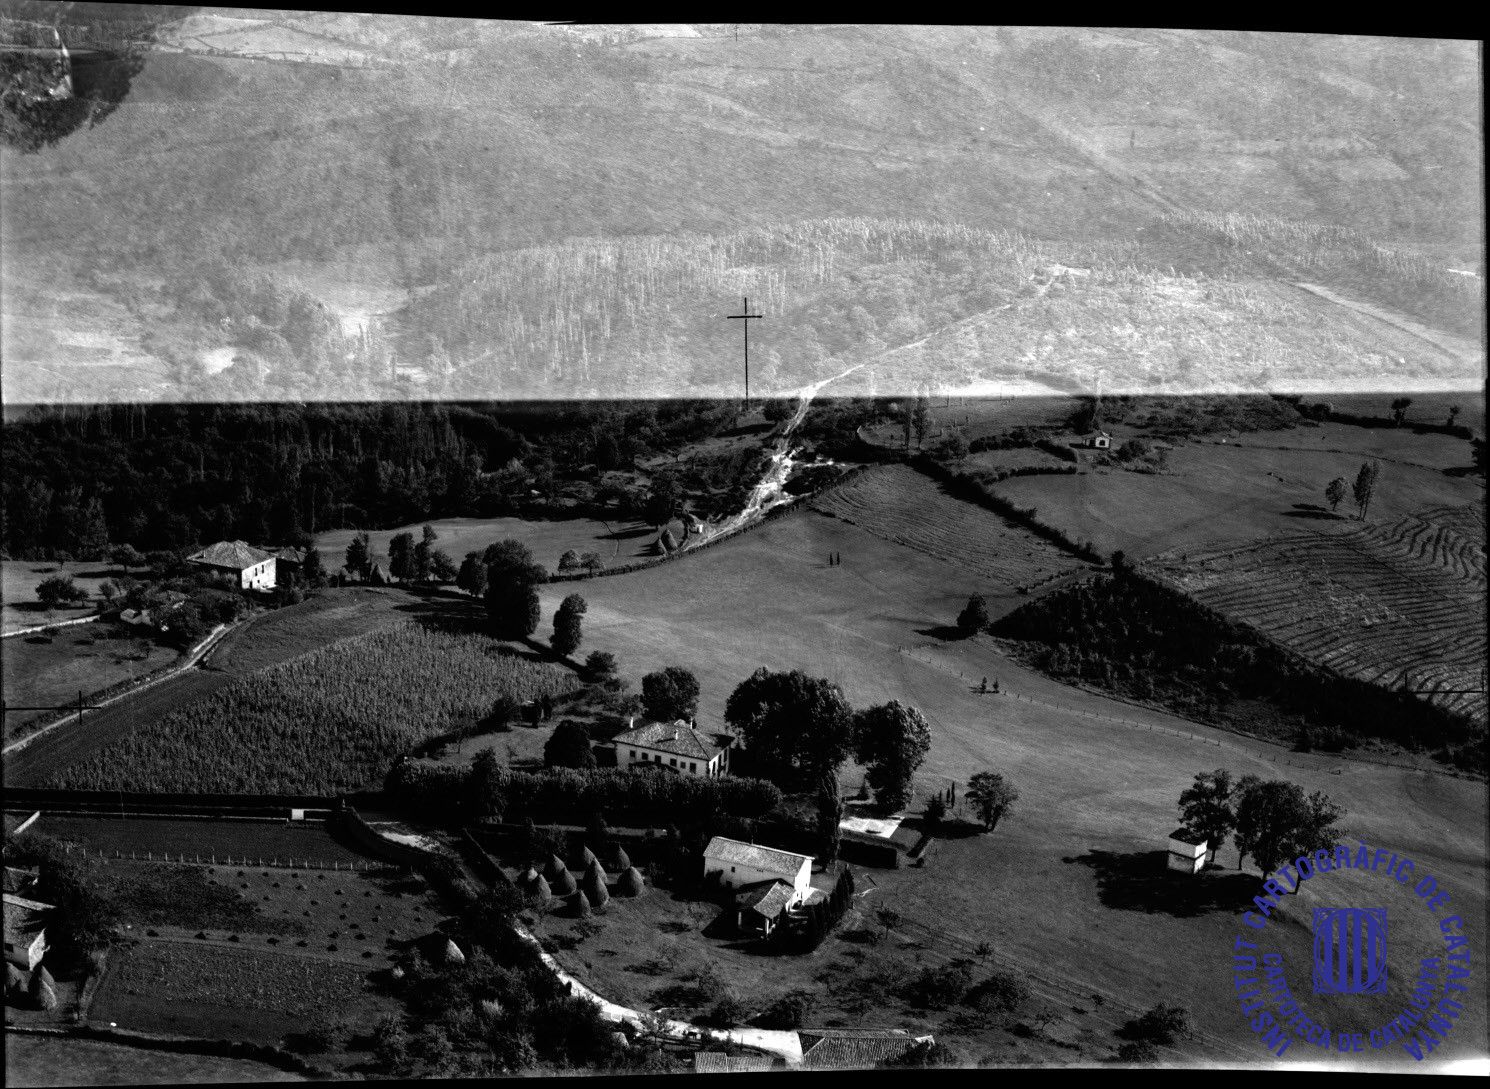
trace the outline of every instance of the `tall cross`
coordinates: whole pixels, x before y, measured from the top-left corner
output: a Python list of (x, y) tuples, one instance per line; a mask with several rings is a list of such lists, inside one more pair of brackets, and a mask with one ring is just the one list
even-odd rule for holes
[(730, 320), (739, 319), (743, 320), (744, 338), (744, 364), (745, 386), (745, 405), (748, 410), (749, 398), (748, 342), (748, 321), (752, 319), (758, 319), (764, 316), (749, 312), (748, 297), (743, 297), (742, 313), (738, 315), (727, 315)]

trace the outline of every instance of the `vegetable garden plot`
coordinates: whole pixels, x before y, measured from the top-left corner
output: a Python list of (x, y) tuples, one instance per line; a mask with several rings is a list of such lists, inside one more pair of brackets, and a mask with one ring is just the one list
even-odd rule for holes
[(1010, 587), (1024, 587), (1083, 565), (1055, 546), (982, 508), (945, 495), (932, 480), (908, 467), (893, 465), (868, 470), (847, 483), (811, 500), (813, 508), (861, 527), (889, 541), (910, 547), (956, 565), (978, 577)]

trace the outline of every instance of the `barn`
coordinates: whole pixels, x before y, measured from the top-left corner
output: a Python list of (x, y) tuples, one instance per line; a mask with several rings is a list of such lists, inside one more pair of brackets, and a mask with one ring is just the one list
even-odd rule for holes
[(739, 928), (757, 930), (769, 934), (782, 916), (811, 895), (812, 857), (717, 836), (709, 842), (704, 853), (704, 878), (717, 880), (721, 886), (735, 892), (732, 904)]

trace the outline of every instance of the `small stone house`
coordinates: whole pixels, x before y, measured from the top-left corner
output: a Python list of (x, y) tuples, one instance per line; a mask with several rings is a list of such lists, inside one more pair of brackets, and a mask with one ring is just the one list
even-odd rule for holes
[(1178, 828), (1170, 834), (1168, 842), (1168, 869), (1193, 874), (1198, 873), (1203, 869), (1210, 857), (1207, 840), (1202, 836), (1183, 828)]
[(729, 766), (729, 754), (736, 740), (732, 735), (708, 733), (698, 730), (695, 725), (680, 719), (670, 723), (653, 722), (637, 727), (633, 718), (626, 729), (611, 740), (615, 747), (617, 766), (623, 768), (650, 764), (670, 768), (684, 774), (714, 777), (727, 773)]
[(276, 556), (253, 547), (242, 541), (223, 541), (212, 545), (188, 557), (187, 563), (232, 575), (242, 590), (273, 590), (276, 584)]
[(1112, 435), (1101, 429), (1086, 436), (1083, 443), (1087, 448), (1109, 450), (1112, 445)]

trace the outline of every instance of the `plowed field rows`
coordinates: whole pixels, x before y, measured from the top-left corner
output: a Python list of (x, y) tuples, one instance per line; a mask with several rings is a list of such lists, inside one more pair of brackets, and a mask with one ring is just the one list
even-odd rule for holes
[(812, 500), (813, 508), (859, 526), (891, 542), (902, 544), (951, 563), (990, 582), (1011, 588), (1024, 587), (1081, 566), (1080, 562), (1035, 535), (978, 506), (945, 495), (935, 481), (908, 467), (892, 465), (874, 468)]
[(1280, 645), (1336, 672), (1388, 688), (1410, 690), (1443, 709), (1483, 722), (1488, 711), (1483, 676), (1487, 647), (1485, 627), (1486, 586), (1484, 541), (1419, 517), (1408, 517), (1386, 526), (1362, 525), (1338, 534), (1308, 534), (1272, 539), (1248, 547), (1181, 558), (1165, 553), (1145, 566), (1150, 573), (1232, 619), (1261, 630)]

